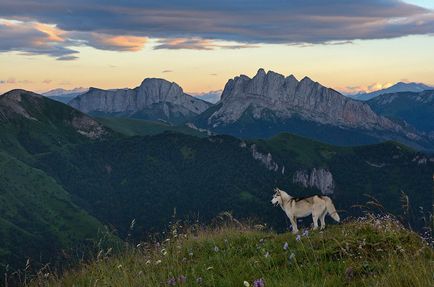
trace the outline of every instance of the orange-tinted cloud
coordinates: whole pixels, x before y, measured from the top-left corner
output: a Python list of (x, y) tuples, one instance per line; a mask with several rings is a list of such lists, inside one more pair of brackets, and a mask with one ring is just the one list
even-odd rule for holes
[(193, 38), (176, 38), (162, 39), (158, 40), (158, 44), (153, 49), (181, 49), (204, 50), (213, 50), (217, 48), (224, 49), (236, 49), (249, 48), (253, 48), (257, 47), (256, 45), (244, 44), (219, 43), (213, 40), (205, 39), (195, 37)]
[(64, 37), (66, 33), (63, 31), (52, 25), (49, 25), (41, 23), (35, 23), (34, 26), (36, 29), (46, 34), (47, 36), (47, 38), (45, 38), (49, 41), (56, 42), (63, 42), (65, 41)]
[(148, 41), (148, 37), (126, 36), (115, 36), (104, 34), (92, 33), (90, 37), (87, 37), (89, 45), (99, 49), (109, 50), (126, 51), (140, 51), (145, 45)]
[(384, 89), (391, 87), (394, 83), (374, 83), (369, 85), (363, 86), (350, 86), (338, 88), (338, 90), (345, 94), (351, 95), (353, 94), (364, 93), (368, 93)]

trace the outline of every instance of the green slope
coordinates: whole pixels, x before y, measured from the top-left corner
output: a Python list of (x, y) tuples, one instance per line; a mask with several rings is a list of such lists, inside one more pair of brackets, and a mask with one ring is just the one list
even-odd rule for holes
[(3, 272), (5, 265), (9, 264), (9, 271), (24, 267), (28, 258), (32, 264), (32, 269), (37, 270), (38, 264), (45, 264), (63, 256), (70, 256), (69, 252), (78, 247), (83, 249), (75, 255), (81, 256), (85, 254), (85, 249), (92, 244), (88, 239), (97, 240), (98, 232), (103, 230), (103, 225), (73, 202), (71, 195), (60, 185), (43, 171), (35, 167), (39, 156), (54, 151), (62, 152), (66, 147), (100, 140), (110, 137), (110, 132), (93, 119), (65, 105), (33, 93), (22, 90), (14, 90), (0, 96), (0, 236), (1, 240), (0, 251), (0, 262)]
[(154, 135), (166, 132), (176, 132), (201, 137), (205, 137), (207, 133), (200, 132), (194, 129), (188, 127), (184, 125), (171, 125), (171, 124), (159, 121), (152, 121), (136, 119), (129, 118), (111, 117), (107, 117), (103, 118), (95, 118), (105, 126), (121, 134), (128, 136), (136, 136)]
[(65, 250), (66, 255), (70, 249), (84, 244), (89, 240), (96, 240), (99, 231), (104, 231), (101, 223), (73, 203), (69, 194), (51, 178), (42, 171), (28, 166), (0, 151), (0, 236), (1, 240), (0, 251), (0, 265), (3, 272), (6, 264), (10, 265), (10, 270), (25, 267), (26, 261), (29, 257), (33, 267), (37, 268), (38, 264), (43, 264), (49, 262), (58, 255), (61, 250)]

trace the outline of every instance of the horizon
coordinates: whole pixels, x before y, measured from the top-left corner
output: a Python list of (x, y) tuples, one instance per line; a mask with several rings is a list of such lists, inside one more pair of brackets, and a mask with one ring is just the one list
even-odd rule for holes
[[(265, 4), (260, 1), (222, 1), (216, 4), (193, 0), (158, 3), (146, 1), (125, 1), (121, 4), (100, 0), (81, 2), (31, 0), (24, 3), (5, 1), (0, 4), (0, 59), (2, 66), (0, 73), (0, 94), (15, 88), (44, 92), (59, 88), (70, 90), (79, 87), (95, 87), (106, 89), (137, 87), (144, 78), (153, 77), (162, 78), (180, 85), (186, 93), (197, 94), (222, 90), (228, 80), (242, 74), (253, 76), (260, 67), (287, 76), (293, 74), (298, 80), (306, 76), (345, 95), (379, 90), (400, 82), (414, 82), (434, 86), (434, 59), (431, 54), (434, 47), (434, 2), (425, 0), (391, 0), (333, 1), (326, 5), (317, 0), (307, 3), (296, 0), (287, 2), (271, 1)], [(107, 16), (114, 21), (108, 24)]]

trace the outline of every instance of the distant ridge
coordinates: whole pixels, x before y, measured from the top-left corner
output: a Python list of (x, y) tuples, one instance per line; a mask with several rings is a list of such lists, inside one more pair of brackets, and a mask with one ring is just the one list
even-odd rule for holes
[(422, 83), (417, 83), (413, 82), (409, 83), (399, 82), (394, 85), (388, 88), (376, 91), (369, 93), (361, 93), (354, 95), (349, 95), (349, 97), (358, 100), (363, 101), (367, 101), (376, 97), (383, 94), (393, 93), (404, 92), (421, 92), (425, 90), (429, 90), (434, 89), (434, 88), (429, 86)]

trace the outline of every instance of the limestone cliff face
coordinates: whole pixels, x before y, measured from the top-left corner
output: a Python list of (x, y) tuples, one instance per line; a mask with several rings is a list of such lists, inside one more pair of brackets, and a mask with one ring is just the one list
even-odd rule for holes
[(303, 170), (296, 171), (293, 176), (293, 182), (301, 185), (306, 188), (308, 187), (315, 188), (321, 191), (322, 194), (326, 195), (333, 194), (335, 186), (332, 173), (330, 171), (320, 168), (319, 169), (314, 168), (310, 172)]
[(175, 83), (169, 82), (163, 79), (147, 78), (142, 82), (140, 86), (134, 89), (103, 90), (94, 88), (90, 88), (88, 92), (79, 96), (71, 101), (69, 105), (85, 113), (93, 113), (113, 115), (120, 115), (130, 117), (139, 117), (147, 119), (162, 119), (171, 122), (178, 121), (182, 121), (201, 113), (211, 106), (211, 104), (193, 97), (184, 93), (181, 87)]
[(296, 116), (309, 121), (345, 128), (350, 128), (368, 130), (378, 130), (404, 134), (409, 138), (418, 138), (418, 135), (414, 134), (398, 124), (384, 117), (378, 115), (365, 103), (353, 100), (346, 97), (334, 90), (323, 86), (307, 77), (299, 81), (293, 75), (286, 77), (271, 71), (267, 73), (260, 68), (256, 75), (252, 78), (242, 75), (228, 81), (223, 92), (220, 103), (221, 107), (208, 118), (208, 125), (213, 128), (234, 123), (249, 109), (254, 119), (260, 119), (265, 111), (271, 111), (277, 119), (287, 119)]

